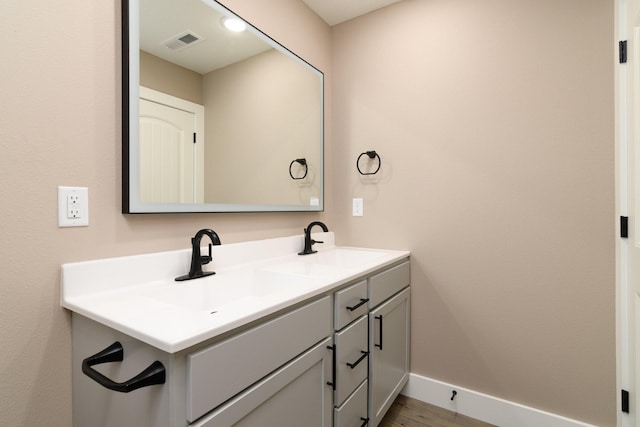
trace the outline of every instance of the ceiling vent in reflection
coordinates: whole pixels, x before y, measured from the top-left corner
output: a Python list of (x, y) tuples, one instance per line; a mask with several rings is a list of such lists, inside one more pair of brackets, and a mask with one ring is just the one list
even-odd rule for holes
[(163, 42), (162, 45), (172, 50), (177, 51), (190, 47), (205, 39), (191, 31), (185, 31)]

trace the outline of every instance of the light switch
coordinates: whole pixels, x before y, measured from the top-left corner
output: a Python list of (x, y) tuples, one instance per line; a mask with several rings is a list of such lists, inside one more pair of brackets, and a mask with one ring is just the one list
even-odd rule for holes
[(361, 198), (354, 198), (353, 201), (353, 216), (363, 216), (363, 199)]

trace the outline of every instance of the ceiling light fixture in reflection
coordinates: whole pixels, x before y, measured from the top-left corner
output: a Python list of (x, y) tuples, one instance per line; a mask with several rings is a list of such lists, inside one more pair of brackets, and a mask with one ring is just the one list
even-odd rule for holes
[(226, 17), (222, 19), (223, 25), (229, 30), (233, 32), (242, 32), (246, 30), (246, 23), (240, 19), (232, 17)]

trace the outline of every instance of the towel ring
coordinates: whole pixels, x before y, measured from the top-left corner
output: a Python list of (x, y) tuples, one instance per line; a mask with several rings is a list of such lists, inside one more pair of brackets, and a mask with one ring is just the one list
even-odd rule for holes
[[(380, 169), (381, 165), (381, 159), (379, 155), (376, 151), (368, 151), (361, 153), (357, 159), (356, 164), (357, 169), (360, 174), (363, 175), (373, 175), (377, 173)], [(365, 155), (369, 157), (369, 159), (373, 159), (377, 158), (378, 160), (378, 165), (374, 172), (364, 172), (363, 173), (359, 166), (360, 159)]]
[[(296, 159), (291, 162), (289, 168), (289, 173), (292, 179), (296, 180), (300, 180), (305, 178), (307, 176), (308, 170), (308, 166), (305, 158), (299, 158), (301, 159)], [(298, 163), (303, 166), (304, 166), (304, 175), (301, 177), (294, 177), (293, 175), (292, 168), (294, 164), (294, 163)]]

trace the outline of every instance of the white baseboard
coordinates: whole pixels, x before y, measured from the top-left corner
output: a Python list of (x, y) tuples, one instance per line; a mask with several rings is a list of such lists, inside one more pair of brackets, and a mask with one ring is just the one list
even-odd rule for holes
[[(505, 400), (457, 386), (414, 374), (410, 374), (409, 381), (401, 393), (406, 396), (440, 407), (501, 427), (594, 427), (596, 426)], [(457, 392), (453, 402), (451, 398), (453, 389)]]

